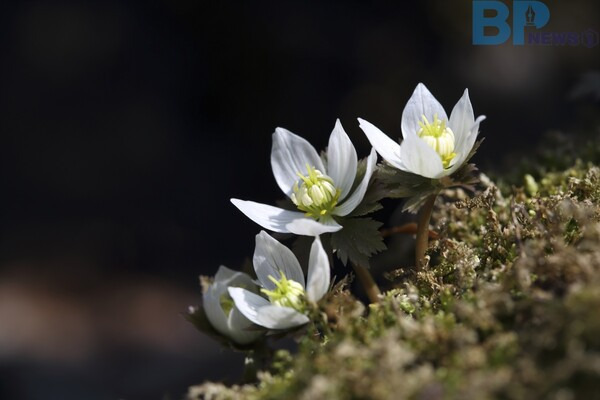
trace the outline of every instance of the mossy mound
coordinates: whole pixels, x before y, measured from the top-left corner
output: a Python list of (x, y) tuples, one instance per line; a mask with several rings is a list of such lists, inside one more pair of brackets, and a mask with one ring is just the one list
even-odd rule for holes
[(429, 248), (430, 265), (426, 270), (399, 269), (388, 274), (389, 287), (379, 304), (365, 307), (346, 289), (342, 281), (321, 306), (322, 323), (307, 327), (296, 355), (278, 351), (267, 369), (258, 374), (258, 383), (229, 387), (215, 382), (190, 388), (189, 399), (561, 399), (600, 399), (600, 167), (577, 160), (573, 166), (561, 171), (534, 173), (537, 177), (521, 175), (522, 188), (498, 181), (498, 187), (484, 176), (482, 193), (469, 200), (461, 189), (447, 190), (439, 199), (432, 220), (440, 235)]

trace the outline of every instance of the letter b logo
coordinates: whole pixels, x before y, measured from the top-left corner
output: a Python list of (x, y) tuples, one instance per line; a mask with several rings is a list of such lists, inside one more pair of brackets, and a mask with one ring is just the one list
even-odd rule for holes
[[(505, 4), (499, 1), (473, 1), (473, 44), (480, 45), (496, 45), (501, 44), (508, 40), (511, 33), (511, 29), (507, 22), (509, 15), (509, 9)], [(484, 36), (484, 30), (486, 26), (497, 28), (499, 32), (495, 35)], [(485, 10), (491, 10), (495, 11), (496, 15), (492, 17), (484, 17)]]

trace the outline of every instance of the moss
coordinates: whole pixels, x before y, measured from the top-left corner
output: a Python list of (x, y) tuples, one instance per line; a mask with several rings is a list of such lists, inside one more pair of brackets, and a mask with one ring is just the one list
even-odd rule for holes
[(483, 192), (469, 200), (460, 189), (447, 190), (433, 215), (440, 236), (429, 247), (430, 267), (418, 273), (408, 268), (389, 272), (390, 285), (378, 304), (365, 307), (352, 296), (343, 281), (328, 297), (320, 310), (323, 320), (320, 327), (308, 327), (297, 354), (278, 353), (268, 371), (259, 374), (257, 384), (228, 387), (208, 382), (190, 389), (188, 398), (227, 399), (522, 399), (557, 399), (598, 398), (600, 394), (600, 251), (600, 169), (590, 162), (574, 161), (573, 165), (562, 170), (537, 168), (520, 178), (530, 188), (504, 184), (499, 189), (483, 176)]

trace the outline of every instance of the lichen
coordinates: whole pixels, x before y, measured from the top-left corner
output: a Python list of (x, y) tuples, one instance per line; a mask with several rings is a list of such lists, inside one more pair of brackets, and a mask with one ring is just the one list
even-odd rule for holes
[(525, 171), (512, 183), (498, 179), (498, 186), (483, 175), (481, 192), (470, 200), (460, 188), (443, 191), (443, 197), (454, 201), (439, 201), (432, 220), (439, 235), (428, 249), (429, 267), (417, 272), (410, 268), (400, 268), (387, 274), (389, 284), (379, 303), (365, 307), (349, 292), (344, 280), (331, 292), (321, 307), (323, 326), (311, 325), (300, 341), (297, 354), (279, 352), (270, 365), (258, 374), (258, 383), (227, 387), (213, 382), (189, 388), (188, 399), (481, 399), (557, 399), (596, 398), (600, 396), (600, 275), (600, 168), (592, 163), (574, 159), (572, 165), (559, 170), (554, 167)]

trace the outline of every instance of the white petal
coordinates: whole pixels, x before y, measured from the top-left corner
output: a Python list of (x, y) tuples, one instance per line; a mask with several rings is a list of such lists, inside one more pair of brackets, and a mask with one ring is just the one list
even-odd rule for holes
[(227, 281), (233, 278), (238, 274), (242, 274), (242, 273), (238, 271), (232, 270), (223, 265), (221, 265), (218, 270), (214, 277), (214, 281), (216, 282), (220, 282)]
[(222, 294), (227, 292), (227, 288), (230, 286), (235, 287), (243, 287), (253, 291), (257, 291), (257, 285), (248, 274), (238, 271), (232, 270), (224, 266), (220, 266), (218, 271), (209, 287), (207, 293), (209, 292), (215, 296), (213, 297), (220, 299)]
[(400, 153), (400, 146), (398, 143), (391, 139), (378, 128), (364, 119), (358, 118), (359, 123), (361, 128), (376, 151), (389, 163), (399, 169), (404, 169)]
[(245, 289), (230, 287), (228, 291), (236, 306), (243, 315), (252, 322), (259, 325), (265, 326), (259, 323), (258, 314), (259, 309), (270, 305), (270, 302), (266, 299)]
[(469, 135), (469, 133), (474, 124), (474, 115), (472, 105), (469, 98), (468, 89), (465, 89), (463, 95), (455, 105), (451, 113), (448, 125), (453, 131), (455, 139), (455, 151), (458, 155), (464, 153), (464, 145)]
[(223, 292), (227, 290), (227, 286), (220, 283), (213, 283), (203, 295), (203, 307), (206, 315), (211, 324), (217, 331), (226, 336), (229, 336), (230, 332), (228, 327), (227, 318), (220, 304), (220, 297)]
[(231, 199), (231, 202), (250, 219), (264, 228), (275, 232), (286, 233), (292, 233), (300, 235), (315, 236), (315, 231), (332, 232), (338, 230), (324, 225), (321, 228), (317, 221), (310, 219), (301, 212), (295, 212), (264, 204), (236, 199)]
[(435, 113), (440, 120), (447, 120), (447, 116), (445, 111), (441, 105), (426, 87), (423, 83), (419, 83), (413, 93), (406, 105), (403, 111), (402, 116), (401, 128), (403, 136), (405, 140), (409, 137), (415, 137), (419, 129), (418, 122), (422, 121), (423, 114), (431, 123), (433, 121)]
[(348, 194), (351, 188), (355, 178), (357, 165), (357, 156), (355, 148), (347, 135), (338, 119), (332, 132), (329, 141), (327, 152), (327, 175), (332, 178), (335, 186), (341, 190), (340, 199), (344, 199)]
[(298, 172), (302, 173), (303, 175), (307, 173), (307, 164), (325, 173), (325, 171), (322, 161), (314, 147), (306, 140), (298, 136), (283, 128), (277, 128), (273, 136), (273, 141), (271, 155), (271, 163), (274, 176), (280, 188), (286, 195), (290, 196), (293, 191), (294, 183), (299, 180)]
[(238, 271), (234, 271), (224, 266), (220, 266), (218, 271), (214, 278), (214, 284), (218, 283), (221, 285), (216, 293), (217, 297), (220, 299), (222, 294), (226, 292), (228, 287), (242, 287), (254, 292), (258, 292), (258, 286), (248, 274)]
[(236, 342), (240, 344), (247, 344), (252, 342), (259, 338), (264, 333), (256, 329), (257, 327), (240, 312), (237, 307), (234, 306), (231, 310), (228, 320), (228, 326), (230, 334), (229, 336)]
[(480, 123), (486, 119), (486, 116), (482, 115), (482, 116), (477, 117), (470, 130), (464, 144), (464, 152), (463, 150), (464, 155), (463, 159), (466, 158), (472, 149), (475, 142), (477, 138), (479, 131), (479, 127)]
[(467, 157), (472, 149), (478, 135), (479, 130), (479, 126), (482, 121), (486, 119), (486, 116), (479, 116), (476, 120), (473, 125), (469, 130), (465, 140), (462, 145), (463, 148), (461, 149), (460, 154), (457, 150), (457, 155), (453, 161), (454, 162), (448, 170), (449, 173), (452, 173), (459, 168), (465, 161)]
[(309, 261), (307, 280), (306, 294), (309, 301), (317, 302), (326, 294), (329, 288), (331, 271), (328, 257), (322, 245), (319, 237), (316, 237), (311, 247)]
[(300, 313), (292, 308), (273, 305), (270, 305), (265, 307), (260, 308), (257, 317), (259, 326), (260, 325), (270, 329), (287, 329), (303, 325), (310, 321), (306, 315)]
[(347, 215), (355, 209), (363, 199), (369, 184), (370, 179), (376, 166), (377, 156), (374, 148), (373, 147), (367, 161), (367, 166), (364, 177), (359, 185), (348, 199), (334, 209), (333, 213), (336, 215), (343, 216)]
[(427, 143), (417, 136), (407, 136), (401, 145), (401, 153), (403, 161), (409, 171), (416, 174), (429, 178), (439, 178), (446, 175), (440, 156)]
[(287, 278), (295, 281), (305, 287), (304, 280), (304, 274), (297, 259), (291, 250), (273, 238), (264, 231), (261, 231), (256, 237), (256, 245), (253, 260), (254, 269), (262, 286), (270, 290), (274, 289), (277, 286), (268, 278), (271, 276), (278, 280), (281, 278), (281, 272), (283, 272)]
[(286, 225), (290, 232), (298, 235), (313, 236), (317, 236), (326, 233), (330, 233), (338, 231), (342, 229), (342, 226), (332, 219), (321, 219), (317, 221), (309, 217), (303, 217), (303, 218), (295, 220)]
[(238, 288), (230, 288), (229, 292), (240, 312), (251, 321), (258, 325), (271, 329), (284, 329), (304, 324), (309, 321), (308, 317), (291, 308), (272, 305), (265, 299), (244, 289)]

